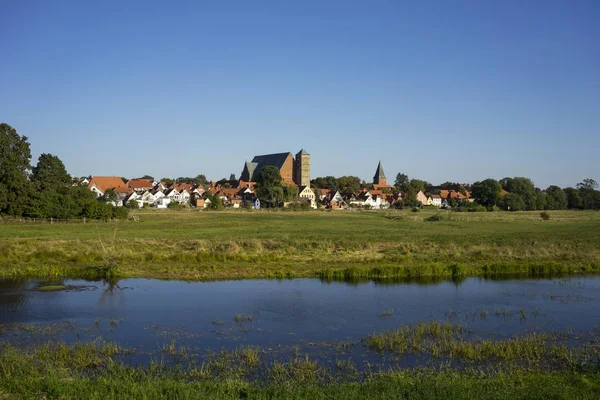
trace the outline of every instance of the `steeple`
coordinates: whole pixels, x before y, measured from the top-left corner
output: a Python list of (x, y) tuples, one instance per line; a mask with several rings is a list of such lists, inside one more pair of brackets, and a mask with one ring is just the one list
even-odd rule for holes
[(376, 184), (385, 184), (386, 180), (386, 179), (381, 162), (380, 160), (375, 174), (373, 178), (373, 183)]

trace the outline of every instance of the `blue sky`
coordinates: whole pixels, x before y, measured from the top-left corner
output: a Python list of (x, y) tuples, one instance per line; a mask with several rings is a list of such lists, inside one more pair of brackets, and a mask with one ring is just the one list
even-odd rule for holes
[(141, 1), (2, 1), (0, 85), (0, 119), (30, 138), (34, 162), (42, 151), (60, 156), (72, 175), (101, 175), (175, 177), (202, 174), (213, 180), (240, 173), (244, 161), (260, 154), (306, 149), (312, 156), (312, 176), (356, 175), (370, 182), (380, 159), (390, 180), (399, 172), (435, 183), (447, 181), (471, 182), (489, 177), (528, 176), (542, 189), (551, 184), (570, 186), (589, 176), (600, 181), (600, 23), (599, 1), (277, 1), (163, 2)]

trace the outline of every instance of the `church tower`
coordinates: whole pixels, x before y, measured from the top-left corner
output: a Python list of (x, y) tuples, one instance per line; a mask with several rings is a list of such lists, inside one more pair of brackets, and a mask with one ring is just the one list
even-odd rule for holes
[(295, 161), (295, 181), (298, 186), (310, 186), (310, 154), (303, 149), (296, 154)]
[(374, 185), (383, 186), (387, 186), (386, 179), (382, 166), (381, 162), (380, 160), (375, 174), (373, 178), (373, 183)]

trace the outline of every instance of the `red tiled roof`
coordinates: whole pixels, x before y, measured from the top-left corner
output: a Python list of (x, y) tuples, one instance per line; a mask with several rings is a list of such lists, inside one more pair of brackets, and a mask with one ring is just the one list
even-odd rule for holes
[(120, 177), (116, 177), (114, 176), (110, 177), (106, 176), (93, 176), (88, 185), (88, 188), (91, 188), (94, 184), (103, 193), (107, 190), (111, 189), (118, 193), (131, 193), (132, 189), (127, 186)]
[(146, 179), (132, 179), (127, 182), (127, 186), (131, 187), (133, 189), (148, 188), (152, 188), (154, 182), (152, 180)]

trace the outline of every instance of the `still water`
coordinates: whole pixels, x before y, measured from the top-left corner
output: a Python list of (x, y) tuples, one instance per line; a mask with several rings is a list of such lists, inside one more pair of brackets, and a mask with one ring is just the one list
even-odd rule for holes
[[(594, 330), (600, 322), (600, 277), (577, 276), (568, 278), (491, 280), (480, 278), (469, 278), (460, 282), (446, 281), (431, 283), (379, 283), (371, 281), (360, 283), (326, 282), (316, 279), (223, 281), (217, 282), (195, 282), (128, 279), (110, 284), (106, 282), (74, 280), (43, 282), (35, 280), (0, 280), (0, 328), (0, 341), (58, 340), (67, 342), (100, 338), (116, 342), (129, 348), (144, 349), (158, 348), (172, 342), (202, 350), (235, 348), (241, 345), (256, 345), (271, 348), (278, 346), (306, 346), (310, 344), (337, 341), (357, 341), (371, 333), (405, 325), (435, 320), (460, 323), (471, 331), (499, 338), (522, 333), (572, 329), (578, 331)], [(41, 284), (61, 283), (71, 288), (65, 291), (43, 292), (36, 290)], [(11, 329), (20, 326), (33, 326), (37, 329)]]

